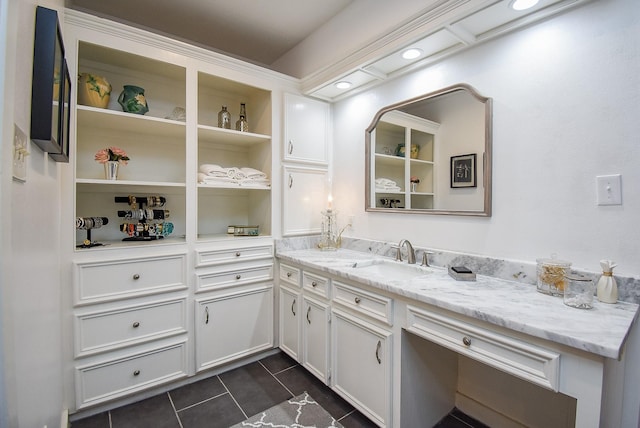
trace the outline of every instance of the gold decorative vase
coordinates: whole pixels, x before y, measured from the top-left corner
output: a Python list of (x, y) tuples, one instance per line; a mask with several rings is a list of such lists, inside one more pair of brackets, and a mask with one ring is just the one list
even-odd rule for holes
[(101, 108), (106, 108), (108, 105), (112, 88), (108, 81), (104, 77), (98, 76), (88, 73), (83, 73), (79, 75), (78, 84), (78, 103), (84, 105)]

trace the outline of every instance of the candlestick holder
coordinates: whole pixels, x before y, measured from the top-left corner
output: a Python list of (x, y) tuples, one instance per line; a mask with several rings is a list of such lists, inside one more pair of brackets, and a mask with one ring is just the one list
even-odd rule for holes
[(323, 219), (322, 217), (321, 239), (319, 244), (319, 248), (324, 251), (335, 251), (339, 247), (337, 226), (336, 219), (336, 212), (329, 208), (321, 212)]

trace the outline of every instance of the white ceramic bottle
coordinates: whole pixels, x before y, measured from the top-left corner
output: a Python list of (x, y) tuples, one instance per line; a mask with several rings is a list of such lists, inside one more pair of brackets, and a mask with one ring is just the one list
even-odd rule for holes
[(603, 273), (597, 284), (597, 289), (596, 294), (599, 301), (605, 303), (616, 303), (618, 299), (618, 291), (616, 282), (612, 272), (613, 268), (617, 266), (612, 260), (601, 260), (600, 263), (603, 270)]

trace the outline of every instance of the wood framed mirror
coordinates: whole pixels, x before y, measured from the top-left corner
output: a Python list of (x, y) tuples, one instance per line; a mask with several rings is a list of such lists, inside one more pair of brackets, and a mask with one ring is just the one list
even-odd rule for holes
[(458, 84), (388, 106), (377, 112), (365, 133), (366, 151), (366, 211), (423, 214), (478, 216), (491, 217), (492, 99), (479, 94), (474, 88), (466, 84)]

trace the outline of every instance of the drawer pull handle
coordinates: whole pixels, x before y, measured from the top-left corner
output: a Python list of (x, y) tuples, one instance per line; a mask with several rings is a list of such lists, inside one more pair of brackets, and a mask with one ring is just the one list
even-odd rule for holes
[(236, 252), (235, 255), (236, 257), (240, 257), (241, 255), (241, 253), (240, 252)]
[(294, 147), (293, 146), (293, 141), (291, 140), (289, 140), (288, 151), (289, 154), (292, 154), (293, 152)]
[(291, 188), (292, 188), (293, 184), (293, 178), (291, 174), (289, 174), (288, 187)]
[(294, 299), (291, 306), (291, 310), (293, 314), (293, 316), (297, 316), (296, 315), (295, 309), (296, 299)]
[(467, 346), (467, 347), (471, 345), (471, 339), (469, 337), (465, 336), (466, 337), (463, 337), (462, 341), (465, 346)]
[(375, 355), (377, 360), (378, 364), (381, 364), (380, 352), (381, 346), (381, 342), (380, 339), (377, 343)]
[(311, 324), (310, 315), (310, 313), (311, 307), (309, 306), (307, 311), (306, 318), (308, 322), (308, 324)]
[(292, 274), (291, 272), (287, 272), (286, 274), (287, 278), (289, 278), (293, 275)]
[(316, 287), (317, 286), (317, 282), (316, 281), (312, 281), (311, 285), (313, 286), (311, 287)]
[(140, 275), (138, 274), (134, 274), (133, 276), (133, 280), (137, 280), (140, 279)]
[(138, 328), (140, 325), (140, 323), (136, 321), (137, 322), (134, 322), (132, 326), (134, 327), (132, 328)]
[(205, 308), (205, 316), (206, 314), (205, 320), (205, 324), (208, 324), (209, 322), (209, 310), (207, 305)]
[(361, 301), (362, 300), (358, 297), (354, 297), (356, 298), (354, 300), (356, 304), (359, 304)]
[(139, 371), (141, 370), (135, 370), (133, 373), (134, 376), (139, 376), (141, 372)]
[(241, 279), (241, 275), (239, 274), (237, 274), (235, 278), (237, 279), (235, 280), (237, 280)]

